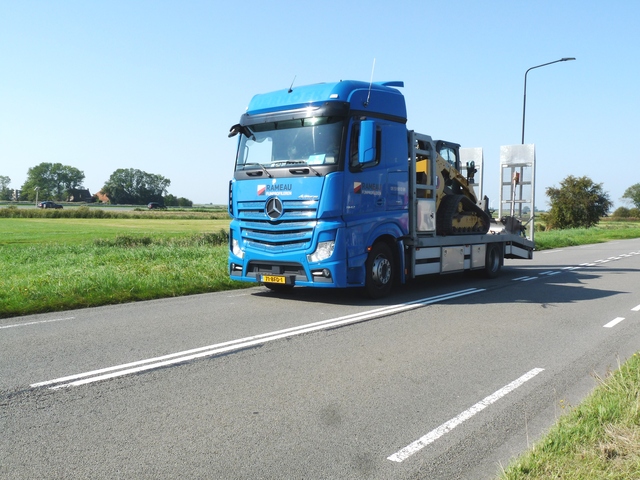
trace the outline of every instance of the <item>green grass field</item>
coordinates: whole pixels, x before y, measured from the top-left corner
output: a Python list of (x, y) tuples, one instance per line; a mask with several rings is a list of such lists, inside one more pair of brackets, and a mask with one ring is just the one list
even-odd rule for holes
[(536, 250), (542, 250), (598, 243), (614, 240), (630, 239), (640, 237), (640, 222), (636, 221), (622, 221), (607, 218), (602, 220), (598, 225), (588, 229), (586, 228), (563, 230), (556, 230), (537, 232), (535, 234)]
[(26, 245), (45, 245), (49, 244), (64, 245), (76, 245), (84, 243), (90, 243), (97, 239), (112, 239), (119, 235), (146, 236), (153, 236), (159, 238), (182, 237), (194, 234), (215, 231), (228, 228), (229, 220), (225, 219), (217, 220), (201, 220), (174, 218), (169, 219), (151, 218), (140, 219), (134, 218), (99, 219), (67, 218), (62, 219), (54, 218), (0, 218), (0, 246), (21, 244)]
[(163, 219), (156, 215), (145, 218), (0, 218), (0, 267), (4, 273), (0, 279), (0, 318), (46, 312), (239, 288), (247, 285), (231, 281), (226, 273), (228, 219), (211, 220), (205, 216), (199, 219), (186, 219), (168, 212)]

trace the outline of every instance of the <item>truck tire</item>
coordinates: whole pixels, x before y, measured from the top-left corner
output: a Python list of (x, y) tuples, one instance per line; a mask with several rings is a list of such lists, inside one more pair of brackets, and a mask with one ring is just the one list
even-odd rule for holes
[(500, 244), (496, 243), (491, 243), (487, 245), (486, 252), (484, 273), (484, 277), (492, 279), (497, 277), (500, 271), (502, 264), (502, 249)]
[(382, 298), (388, 295), (391, 291), (396, 273), (396, 269), (394, 257), (389, 245), (383, 242), (377, 242), (370, 251), (365, 265), (366, 270), (365, 275), (365, 292), (368, 297), (373, 299)]

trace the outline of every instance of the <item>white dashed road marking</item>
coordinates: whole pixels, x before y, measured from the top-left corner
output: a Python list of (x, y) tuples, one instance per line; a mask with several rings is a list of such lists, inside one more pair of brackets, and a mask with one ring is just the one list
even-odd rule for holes
[(519, 378), (480, 401), (454, 418), (446, 422), (409, 445), (392, 455), (387, 459), (396, 462), (401, 462), (433, 442), (459, 425), (472, 417), (525, 383), (543, 371), (545, 369), (539, 368), (535, 368)]

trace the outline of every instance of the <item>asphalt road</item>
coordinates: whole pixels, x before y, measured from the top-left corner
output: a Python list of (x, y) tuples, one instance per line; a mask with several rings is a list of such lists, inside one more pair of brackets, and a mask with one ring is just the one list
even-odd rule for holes
[(57, 478), (372, 479), (492, 479), (512, 457), (525, 449), (571, 405), (576, 405), (595, 385), (594, 373), (603, 374), (640, 349), (640, 239), (536, 253), (533, 261), (508, 261), (499, 278), (489, 281), (475, 275), (438, 276), (418, 281), (382, 301), (370, 302), (353, 291), (295, 289), (293, 294), (277, 295), (260, 286), (252, 289), (0, 320), (0, 479)]

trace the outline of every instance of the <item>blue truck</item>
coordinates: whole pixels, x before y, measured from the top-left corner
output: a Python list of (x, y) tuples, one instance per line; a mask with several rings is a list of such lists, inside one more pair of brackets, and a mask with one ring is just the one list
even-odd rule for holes
[(238, 123), (231, 127), (229, 137), (239, 136), (233, 179), (229, 183), (228, 211), (232, 219), (230, 223), (228, 271), (233, 280), (261, 283), (275, 291), (289, 290), (296, 286), (328, 288), (359, 288), (371, 298), (380, 298), (390, 293), (394, 285), (401, 285), (420, 275), (480, 270), (492, 279), (498, 274), (505, 258), (532, 258), (535, 243), (527, 238), (521, 221), (512, 216), (495, 221), (487, 208), (487, 198), (477, 199), (472, 185), (475, 169), (473, 164), (466, 165), (466, 176), (461, 175), (460, 144), (430, 138), (407, 128), (407, 112), (404, 97), (398, 89), (403, 82), (376, 82), (341, 81), (291, 88), (254, 96)]

